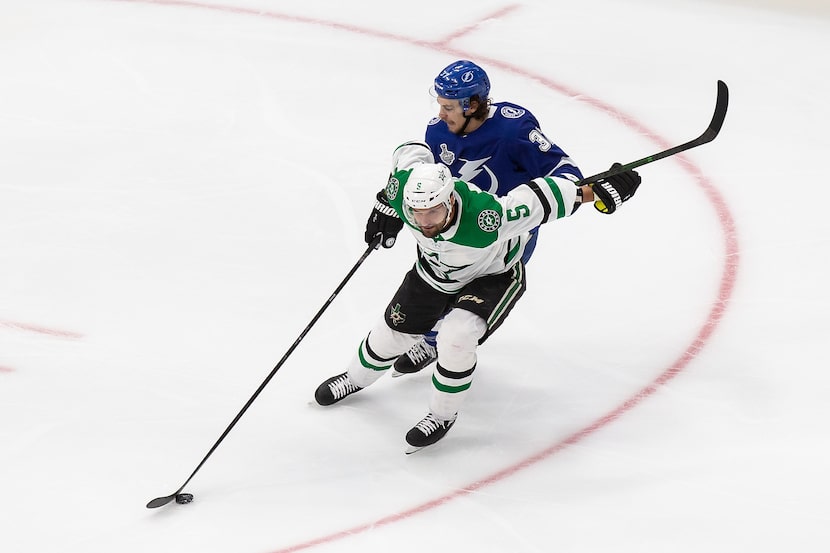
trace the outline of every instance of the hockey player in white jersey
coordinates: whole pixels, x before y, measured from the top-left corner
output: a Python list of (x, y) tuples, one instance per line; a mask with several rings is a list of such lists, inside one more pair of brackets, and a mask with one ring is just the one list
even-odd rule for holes
[(472, 383), (477, 361), (477, 349), (503, 322), (526, 288), (523, 254), (531, 238), (531, 231), (540, 225), (572, 214), (583, 202), (594, 202), (598, 210), (611, 214), (634, 194), (641, 181), (636, 171), (627, 171), (601, 182), (578, 186), (569, 179), (551, 176), (532, 179), (500, 197), (452, 177), (448, 166), (434, 163), (430, 148), (422, 142), (408, 142), (397, 148), (393, 157), (393, 169), (386, 188), (378, 193), (375, 208), (383, 243), (391, 245), (404, 224), (411, 230), (417, 242), (418, 259), (406, 276), (382, 316), (364, 340), (344, 373), (329, 378), (316, 389), (315, 398), (320, 405), (332, 405), (372, 384), (390, 370), (395, 360), (443, 318), (437, 338), (437, 361), (433, 370), (431, 394), (427, 414), (405, 434), (411, 452), (439, 441), (452, 427)]

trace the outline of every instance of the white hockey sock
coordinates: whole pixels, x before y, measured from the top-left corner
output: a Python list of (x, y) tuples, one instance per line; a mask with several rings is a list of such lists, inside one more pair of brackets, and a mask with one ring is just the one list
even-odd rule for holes
[(438, 361), (433, 371), (433, 388), (430, 400), (430, 412), (442, 419), (448, 420), (453, 418), (460, 409), (470, 386), (477, 359), (476, 352), (478, 341), (486, 331), (486, 321), (477, 315), (463, 309), (453, 309), (444, 319), (437, 337), (438, 351)]
[(397, 357), (406, 352), (421, 336), (401, 333), (390, 329), (382, 317), (366, 338), (361, 342), (357, 352), (349, 364), (348, 369), (350, 380), (356, 385), (362, 387), (369, 386), (381, 377), (392, 365)]

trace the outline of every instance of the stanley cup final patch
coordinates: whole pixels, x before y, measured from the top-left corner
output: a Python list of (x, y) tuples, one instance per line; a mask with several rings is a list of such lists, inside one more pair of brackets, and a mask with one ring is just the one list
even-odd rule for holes
[(441, 160), (445, 165), (450, 166), (454, 163), (455, 159), (455, 154), (447, 149), (449, 148), (445, 142), (440, 145), (441, 150), (439, 156)]

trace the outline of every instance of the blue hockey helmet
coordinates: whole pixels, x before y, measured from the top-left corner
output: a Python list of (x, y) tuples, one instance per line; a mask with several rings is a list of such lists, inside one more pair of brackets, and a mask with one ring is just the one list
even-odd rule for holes
[(457, 60), (442, 70), (434, 81), (434, 90), (438, 97), (459, 100), (462, 109), (466, 111), (470, 108), (470, 98), (477, 94), (482, 101), (487, 99), (490, 89), (489, 79), (485, 71), (478, 65), (468, 60)]

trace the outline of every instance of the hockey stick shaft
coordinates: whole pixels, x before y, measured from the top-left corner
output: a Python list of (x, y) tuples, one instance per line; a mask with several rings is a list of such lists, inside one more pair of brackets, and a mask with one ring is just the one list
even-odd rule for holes
[(148, 508), (156, 508), (164, 505), (175, 499), (192, 479), (222, 442), (275, 375), (281, 367), (340, 292), (372, 251), (376, 249), (381, 239), (380, 233), (374, 239), (335, 290), (315, 315), (253, 394), (223, 432), (191, 474), (176, 492), (167, 496), (159, 497), (152, 500), (145, 506)]
[(717, 80), (717, 96), (715, 110), (710, 124), (700, 136), (688, 142), (624, 165), (606, 171), (581, 180), (579, 184), (590, 184), (598, 181), (679, 153), (710, 142), (717, 136), (724, 122), (728, 106), (729, 94), (728, 88), (725, 82)]

